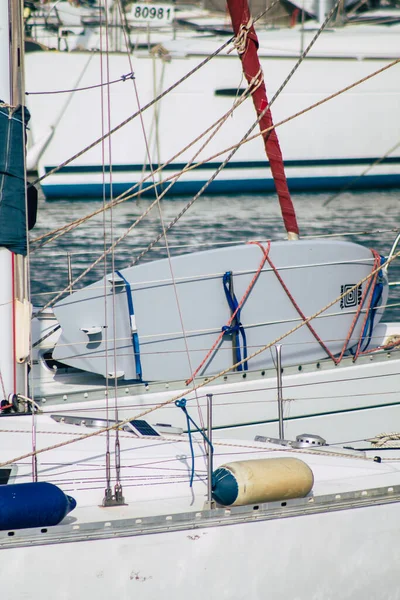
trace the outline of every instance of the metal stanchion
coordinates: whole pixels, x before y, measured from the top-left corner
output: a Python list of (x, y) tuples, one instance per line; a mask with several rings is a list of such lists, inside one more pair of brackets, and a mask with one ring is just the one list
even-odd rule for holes
[(284, 441), (284, 434), (283, 411), (282, 383), (282, 377), (281, 354), (282, 345), (275, 345), (276, 355), (276, 359), (277, 381), (277, 393), (278, 407), (279, 429), (279, 439)]
[(212, 486), (213, 464), (213, 458), (212, 435), (212, 402), (213, 394), (207, 394), (207, 435), (209, 443), (207, 445), (207, 499), (205, 507), (207, 509), (211, 509), (215, 508), (215, 502), (212, 498)]

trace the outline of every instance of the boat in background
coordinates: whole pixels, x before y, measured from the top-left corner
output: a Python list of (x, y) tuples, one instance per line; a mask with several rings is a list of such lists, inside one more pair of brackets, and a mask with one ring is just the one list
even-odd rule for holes
[[(101, 198), (104, 185), (108, 196), (121, 194), (135, 186), (143, 194), (148, 186), (154, 195), (154, 184), (160, 192), (173, 180), (166, 196), (197, 193), (223, 162), (231, 148), (238, 148), (229, 163), (207, 187), (207, 193), (243, 193), (272, 191), (274, 183), (264, 159), (262, 143), (257, 139), (241, 143), (243, 137), (255, 121), (249, 101), (241, 101), (246, 94), (239, 65), (229, 46), (154, 104), (157, 98), (226, 43), (227, 37), (196, 32), (187, 37), (187, 31), (159, 45), (138, 46), (134, 53), (126, 52), (123, 45), (107, 59), (107, 78), (103, 53), (77, 50), (73, 52), (30, 52), (27, 56), (28, 105), (35, 118), (31, 128), (31, 144), (41, 147), (36, 157), (42, 188), (46, 198)], [(399, 63), (325, 103), (327, 98), (399, 60), (399, 26), (360, 24), (325, 29), (273, 103), (274, 120), (278, 127), (290, 190), (338, 189), (350, 184), (355, 188), (400, 186), (400, 133), (396, 118), (400, 95)], [(275, 95), (317, 32), (319, 25), (310, 21), (303, 27), (261, 30), (259, 36), (261, 65), (268, 78), (271, 97)], [(101, 144), (91, 145), (103, 136), (100, 91), (111, 80), (107, 130), (113, 130), (126, 120), (130, 122), (113, 134), (105, 146), (106, 162), (113, 162), (103, 175)], [(132, 71), (141, 92), (135, 95)], [(143, 130), (147, 139), (148, 151), (143, 150)], [(141, 118), (129, 119), (144, 107)], [(208, 138), (200, 137), (211, 127)], [(103, 30), (103, 49), (106, 45), (106, 34)], [(90, 148), (81, 154), (82, 147)]]

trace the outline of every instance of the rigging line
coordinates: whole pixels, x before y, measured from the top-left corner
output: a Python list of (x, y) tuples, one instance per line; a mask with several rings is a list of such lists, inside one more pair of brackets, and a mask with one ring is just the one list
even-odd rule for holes
[[(177, 303), (183, 336), (184, 338), (185, 348), (191, 373), (193, 371), (190, 354), (187, 339), (187, 333), (184, 327), (183, 317), (179, 301), (175, 277), (174, 277), (171, 259), (170, 250), (168, 243), (165, 227), (165, 223), (163, 219), (160, 203), (158, 201), (158, 204), (165, 242), (167, 250), (171, 275), (173, 282), (174, 291)], [(224, 117), (208, 138), (193, 157), (191, 163), (197, 157), (217, 133), (226, 121), (226, 120), (230, 115), (231, 111), (228, 111)], [(203, 429), (204, 427), (204, 422), (197, 394), (197, 391), (195, 391), (196, 398), (199, 416)], [(171, 183), (162, 193), (161, 197), (163, 197), (172, 186), (177, 181), (178, 177), (171, 182)], [(231, 110), (235, 107), (236, 101), (235, 101)]]
[[(104, 255), (102, 254), (70, 284), (63, 290), (58, 293), (58, 294), (36, 313), (38, 315), (42, 313), (45, 309), (52, 305), (69, 289), (71, 285), (74, 286), (103, 259)], [(110, 246), (107, 250), (107, 254), (113, 251), (116, 245), (118, 245), (130, 232), (137, 224), (142, 221), (152, 209), (156, 205), (158, 200), (157, 199), (152, 202), (144, 213), (139, 217), (134, 222), (127, 230), (126, 232), (119, 237), (117, 241)], [(203, 187), (197, 195), (198, 198), (207, 186), (213, 178), (212, 177)], [(216, 177), (217, 173), (215, 173), (214, 178)]]
[[(63, 235), (91, 218), (100, 214), (103, 210), (107, 210), (128, 200), (135, 196), (140, 194), (140, 191), (132, 195), (126, 196), (130, 192), (139, 186), (143, 182), (139, 182), (121, 194), (103, 209), (102, 207), (83, 217), (35, 238), (31, 240), (31, 244), (45, 240), (42, 244), (35, 249), (35, 251), (41, 248), (48, 243), (54, 240), (61, 236), (55, 234)], [(249, 88), (246, 88), (239, 100), (234, 103), (231, 109), (216, 121), (207, 129), (204, 131), (170, 159), (153, 172), (156, 174), (163, 169), (182, 154), (199, 141), (228, 117), (246, 100), (250, 92)], [(175, 173), (175, 174), (166, 179), (162, 180), (162, 184), (180, 175)], [(147, 181), (151, 175), (149, 175), (142, 181)], [(50, 239), (46, 240), (50, 235), (55, 236)], [(150, 185), (147, 189), (153, 189)], [(182, 169), (182, 174), (186, 171)], [(202, 164), (200, 161), (198, 164)]]
[[(233, 154), (240, 148), (240, 142), (232, 151), (218, 169), (213, 174), (187, 206), (185, 212), (201, 196), (203, 192), (216, 177), (230, 159)], [(147, 209), (127, 230), (107, 251), (107, 253), (112, 252), (116, 245), (129, 234), (132, 229), (146, 216), (159, 201), (158, 196), (155, 201), (153, 201)], [(77, 282), (81, 280), (91, 269), (99, 263), (103, 256), (101, 255), (83, 272), (76, 278), (71, 286), (75, 286)], [(39, 314), (52, 305), (65, 293), (69, 286), (67, 287), (46, 304), (43, 308), (39, 310), (37, 314)], [(158, 235), (157, 241), (161, 238)], [(170, 223), (169, 228), (172, 227)]]
[[(103, 260), (104, 256), (109, 254), (117, 244), (121, 242), (140, 221), (144, 219), (146, 215), (150, 212), (157, 202), (155, 199), (149, 206), (143, 214), (129, 227), (127, 231), (119, 237), (115, 243), (106, 250), (106, 252), (101, 255), (74, 280), (71, 285), (74, 286), (102, 260)], [(52, 305), (67, 292), (70, 286), (69, 284), (67, 287), (62, 290), (44, 306), (35, 314), (39, 315), (47, 308)]]
[[(133, 223), (127, 230), (124, 234), (122, 234), (114, 244), (107, 250), (107, 254), (113, 251), (113, 248), (121, 242), (139, 222), (141, 222), (158, 202), (157, 197), (149, 206), (145, 212), (139, 217)], [(73, 281), (71, 285), (74, 286), (103, 259), (104, 254), (102, 254), (86, 269)], [(52, 305), (68, 290), (69, 286), (68, 286), (63, 290), (61, 291), (52, 299), (41, 309), (37, 313), (37, 315), (41, 314), (45, 309)], [(198, 197), (201, 195), (202, 191), (201, 189), (197, 196)], [(204, 190), (207, 186), (207, 183), (203, 188)], [(197, 198), (194, 198), (193, 203)]]
[[(331, 100), (376, 76), (396, 65), (400, 62), (400, 58), (394, 60), (387, 65), (371, 73), (367, 76), (351, 84), (298, 112), (288, 117), (268, 128), (250, 137), (243, 143), (247, 143), (275, 128), (279, 127), (312, 110)], [(234, 148), (236, 146), (231, 146), (202, 161), (182, 170), (182, 174), (194, 169), (201, 165), (211, 161)], [(100, 208), (89, 215), (77, 221), (72, 222), (73, 226), (77, 226), (86, 220), (100, 213), (104, 209)], [(113, 205), (119, 204), (135, 197), (138, 193), (135, 193), (122, 198), (123, 194), (115, 200)], [(174, 174), (161, 181), (164, 183), (174, 178), (178, 174)], [(62, 227), (61, 235), (68, 232), (66, 228), (72, 224)], [(36, 239), (32, 242), (40, 241), (49, 234), (44, 234), (44, 235)], [(151, 190), (153, 186), (149, 186), (146, 190)], [(57, 232), (60, 230), (54, 230)]]
[(261, 118), (266, 114), (293, 76), (316, 42), (331, 19), (333, 15), (342, 1), (343, 0), (337, 0), (336, 2), (328, 14), (313, 38), (309, 44), (306, 48), (301, 54), (298, 60), (281, 85), (273, 96), (270, 101), (260, 115)]
[[(395, 59), (394, 61), (363, 78), (313, 104), (289, 117), (258, 133), (248, 138), (244, 143), (250, 142), (271, 130), (289, 122), (294, 119), (312, 110), (357, 86), (378, 75), (399, 63), (400, 59)], [(236, 146), (231, 146), (202, 161), (182, 170), (182, 173), (192, 170), (197, 167), (213, 160), (223, 154), (233, 149)], [(130, 199), (136, 196), (138, 194), (134, 193), (125, 198), (123, 194), (115, 201), (119, 203)], [(167, 182), (176, 177), (176, 173), (164, 179), (163, 183)], [(86, 218), (90, 218), (101, 211), (103, 209), (99, 209)], [(41, 238), (37, 238), (33, 241), (38, 241), (46, 236), (41, 236)], [(146, 189), (151, 190), (151, 185)], [(172, 160), (164, 164), (169, 164)], [(80, 222), (84, 222), (85, 218)]]
[(99, 84), (92, 85), (79, 88), (75, 88), (62, 90), (49, 91), (33, 92), (25, 92), (25, 95), (48, 95), (52, 94), (73, 93), (88, 90), (100, 88), (106, 86), (119, 82), (124, 82), (130, 79), (134, 79), (134, 73), (130, 72), (129, 74), (123, 75), (118, 79), (111, 81), (107, 83), (102, 82)]
[[(109, 361), (108, 326), (108, 316), (107, 281), (106, 277), (108, 269), (107, 266), (107, 255), (104, 255), (103, 271), (104, 273), (104, 319), (105, 327), (104, 331), (106, 376), (105, 374), (105, 393), (106, 425), (110, 426), (109, 387), (109, 369), (108, 365)], [(110, 447), (111, 443), (110, 436), (110, 431), (106, 431), (106, 438), (105, 463), (105, 497), (112, 497), (111, 486), (111, 454)], [(105, 169), (105, 139), (101, 143), (102, 165), (102, 180), (103, 184), (102, 189), (102, 193), (103, 207), (106, 206), (106, 192)], [(100, 18), (100, 29), (99, 33), (100, 41), (100, 77), (102, 85), (104, 84), (103, 53), (103, 18), (101, 13)], [(104, 100), (103, 87), (100, 91), (101, 117), (101, 132), (103, 138), (105, 129), (104, 122)], [(102, 214), (103, 228), (103, 241), (104, 251), (107, 247), (107, 215), (104, 210)]]
[[(115, 498), (122, 496), (121, 477), (120, 444), (118, 428), (115, 432), (115, 453), (114, 458), (116, 478), (115, 493)], [(117, 376), (117, 351), (115, 341), (113, 345), (114, 397), (114, 418), (117, 423), (119, 421), (118, 408), (118, 394), (117, 389), (118, 385)], [(109, 44), (109, 23), (108, 19), (109, 11), (108, 0), (105, 0), (105, 9), (106, 17), (105, 21), (106, 39), (106, 69), (107, 81), (110, 82)], [(110, 168), (109, 173), (110, 199), (111, 203), (113, 198), (112, 147), (112, 139), (110, 135), (107, 140), (108, 146), (109, 164)], [(114, 284), (112, 287), (112, 319), (113, 323), (114, 337), (116, 336), (117, 327), (116, 308), (116, 288)], [(111, 101), (110, 84), (107, 87), (107, 122), (108, 132), (111, 128)], [(110, 231), (112, 246), (114, 239), (113, 208), (110, 209)], [(113, 278), (115, 271), (115, 255), (113, 246), (111, 254), (111, 263)], [(136, 83), (133, 78), (134, 86), (136, 90)], [(130, 64), (131, 72), (133, 72), (132, 64)]]
[[(361, 285), (382, 269), (384, 265), (378, 265), (380, 266), (328, 304), (287, 332), (240, 361), (215, 375), (209, 377), (204, 381), (189, 389), (182, 391), (168, 400), (152, 406), (133, 416), (127, 418), (106, 428), (102, 428), (90, 433), (75, 438), (75, 440), (70, 440), (37, 450), (37, 454), (65, 446), (78, 441), (103, 434), (108, 428), (110, 431), (121, 427), (134, 419), (139, 419), (182, 398), (188, 394), (209, 385), (222, 376), (229, 373), (247, 360), (248, 361), (264, 352), (301, 328), (307, 325), (310, 321), (324, 312), (349, 294), (351, 294)], [(18, 457), (0, 463), (0, 468), (12, 463), (23, 460), (32, 456), (32, 453), (27, 453)], [(390, 258), (387, 262), (394, 260), (400, 255), (400, 250)], [(309, 450), (314, 453), (317, 450)]]
[[(240, 145), (247, 143), (268, 132), (275, 128), (279, 127), (308, 112), (316, 108), (342, 94), (372, 78), (380, 74), (384, 71), (394, 66), (400, 62), (400, 58), (393, 61), (384, 67), (376, 71), (352, 84), (349, 85), (319, 101), (271, 126), (246, 139), (239, 142)], [(182, 174), (194, 169), (215, 159), (229, 151), (237, 148), (237, 144), (225, 149), (202, 161), (182, 170)], [(164, 178), (163, 183), (167, 182), (176, 176), (176, 174)], [(123, 200), (127, 200), (138, 195), (136, 194), (132, 194), (129, 196), (124, 198)], [(151, 191), (151, 185), (146, 189)]]
[(49, 176), (55, 173), (94, 147), (130, 122), (140, 114), (140, 112), (143, 112), (158, 102), (170, 92), (177, 87), (211, 60), (225, 49), (231, 42), (233, 37), (205, 59), (161, 94), (159, 96), (148, 103), (142, 108), (142, 111), (138, 111), (131, 115), (103, 136), (99, 138), (79, 152), (62, 163), (47, 173), (33, 181), (30, 185), (33, 186), (40, 182)]
[(338, 197), (349, 189), (360, 179), (376, 166), (378, 165), (393, 152), (400, 146), (400, 141), (399, 141), (382, 156), (376, 160), (370, 165), (359, 175), (353, 178), (347, 185), (342, 188), (335, 194), (326, 200), (322, 205), (324, 207), (328, 206), (332, 201), (338, 198)]
[[(140, 101), (138, 88), (135, 79), (133, 82), (134, 88), (134, 92), (138, 109), (139, 118), (145, 145), (146, 153), (149, 164), (151, 174), (151, 178), (153, 182), (154, 190), (157, 200), (158, 198), (158, 190), (157, 183), (155, 180), (153, 165), (152, 163), (148, 137), (147, 138), (146, 129), (144, 123), (143, 114), (143, 110)], [(127, 33), (125, 25), (123, 18), (123, 11), (120, 0), (118, 0), (117, 4), (120, 15), (122, 26), (127, 55), (131, 70), (133, 70), (132, 59), (129, 51), (130, 49), (130, 45), (128, 41)], [(157, 109), (158, 104), (156, 104), (155, 107)]]
[[(139, 216), (118, 239), (118, 240), (109, 247), (106, 254), (108, 254), (113, 251), (116, 246), (126, 237), (127, 237), (134, 227), (143, 220), (158, 202), (158, 198), (156, 198), (148, 207), (140, 217)], [(201, 189), (196, 195), (186, 208), (186, 210), (200, 197), (203, 192), (218, 174), (229, 160), (231, 155), (230, 154), (221, 166)], [(71, 285), (74, 286), (88, 273), (103, 259), (103, 255), (101, 255), (73, 281)], [(51, 306), (70, 288), (69, 284), (65, 289), (60, 292), (36, 313), (39, 315), (50, 306)], [(239, 147), (238, 145), (232, 153), (236, 152)]]
[[(242, 103), (244, 99), (246, 99), (252, 87), (253, 81), (256, 80), (255, 86), (257, 86), (259, 82), (257, 81), (258, 73), (238, 100), (234, 102), (231, 108), (217, 123), (215, 128), (194, 156), (192, 160), (187, 165), (188, 169), (197, 156), (198, 156), (217, 133), (238, 105)], [(170, 222), (166, 230), (167, 233), (172, 227), (194, 203), (202, 194), (209, 184), (213, 179), (212, 177), (203, 187), (197, 195), (191, 200), (177, 217), (173, 224)], [(163, 236), (161, 232), (153, 241), (134, 261), (130, 266), (134, 266)], [(162, 196), (164, 196), (178, 179), (181, 173), (178, 173), (167, 188), (163, 192)], [(221, 166), (219, 170), (223, 168), (224, 164), (230, 160), (231, 154), (225, 163)], [(214, 173), (214, 179), (219, 172)]]
[[(167, 89), (162, 94), (145, 105), (142, 109), (143, 112), (164, 97), (171, 91), (177, 87), (209, 62), (231, 44), (234, 39), (234, 35), (224, 43), (224, 44), (202, 61), (195, 67)], [(100, 143), (103, 138), (101, 137), (96, 140), (91, 144), (78, 153), (68, 159), (47, 173), (30, 183), (30, 186), (35, 185), (49, 176), (53, 174)], [(130, 116), (107, 133), (106, 133), (104, 137), (108, 137), (123, 127), (139, 115), (139, 111)], [(254, 21), (255, 22), (281, 1), (279, 0), (275, 0), (272, 4), (259, 15)]]

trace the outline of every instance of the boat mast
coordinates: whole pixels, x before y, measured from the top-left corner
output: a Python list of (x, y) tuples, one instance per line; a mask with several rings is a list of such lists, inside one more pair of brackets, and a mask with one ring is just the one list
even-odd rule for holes
[[(30, 305), (27, 299), (28, 293), (26, 257), (10, 250), (3, 246), (0, 250), (0, 271), (2, 275), (0, 298), (0, 325), (2, 333), (2, 342), (0, 346), (0, 400), (9, 400), (10, 395), (17, 394), (27, 395), (27, 362), (29, 354), (30, 316)], [(23, 15), (23, 0), (8, 0), (0, 3), (0, 98), (8, 105), (15, 107), (24, 103), (24, 83), (23, 58), (24, 54)], [(0, 188), (0, 199), (5, 186), (4, 179), (10, 176), (6, 173), (2, 173), (3, 177)], [(21, 145), (20, 152), (25, 153), (25, 146)], [(23, 132), (22, 140), (26, 137)], [(20, 126), (24, 128), (22, 121)]]
[[(235, 36), (243, 38), (243, 43), (238, 51), (242, 64), (244, 74), (249, 84), (253, 85), (252, 97), (258, 118), (261, 132), (267, 130), (273, 125), (272, 116), (270, 110), (265, 111), (268, 105), (268, 101), (262, 71), (257, 52), (259, 45), (257, 36), (252, 23), (251, 16), (247, 0), (227, 0), (228, 7)], [(275, 128), (262, 134), (266, 151), (278, 196), (285, 227), (288, 235), (288, 239), (298, 239), (299, 233), (294, 207), (290, 195), (285, 174), (282, 154)]]
[(10, 73), (11, 79), (10, 84), (11, 104), (15, 106), (24, 104), (25, 98), (24, 65), (24, 33), (23, 10), (23, 0), (8, 0), (10, 8)]

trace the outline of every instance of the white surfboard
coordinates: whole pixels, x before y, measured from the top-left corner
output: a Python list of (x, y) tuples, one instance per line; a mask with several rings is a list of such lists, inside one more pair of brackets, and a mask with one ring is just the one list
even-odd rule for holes
[[(112, 275), (65, 298), (54, 307), (54, 312), (63, 330), (52, 357), (66, 364), (95, 373), (114, 375), (127, 380), (142, 379), (146, 381), (187, 379), (202, 362), (232, 314), (223, 287), (223, 277), (226, 272), (232, 272), (233, 291), (239, 303), (263, 260), (263, 253), (258, 245), (248, 244), (179, 256), (172, 259), (172, 275), (168, 259), (164, 259), (121, 270), (121, 276)], [(290, 293), (305, 317), (310, 317), (366, 277), (373, 270), (373, 257), (370, 250), (349, 242), (325, 240), (271, 242), (269, 255)], [(301, 317), (269, 264), (265, 264), (241, 309), (240, 319), (246, 335), (248, 355), (283, 335), (301, 322)], [(312, 327), (333, 355), (341, 351), (363, 296), (366, 283), (362, 283), (354, 292), (337, 302), (312, 322)], [(291, 365), (325, 358), (327, 353), (307, 327), (303, 326), (282, 341), (282, 365)], [(200, 371), (199, 375), (211, 375), (230, 367), (239, 355), (233, 350), (235, 335), (226, 334)], [(248, 361), (248, 368), (253, 370), (273, 366), (272, 353), (268, 350)], [(356, 345), (364, 328), (365, 303), (347, 345), (349, 349)], [(385, 278), (380, 305), (386, 305), (388, 286)], [(375, 310), (374, 325), (379, 322), (383, 309)], [(132, 302), (134, 315), (128, 305)]]

